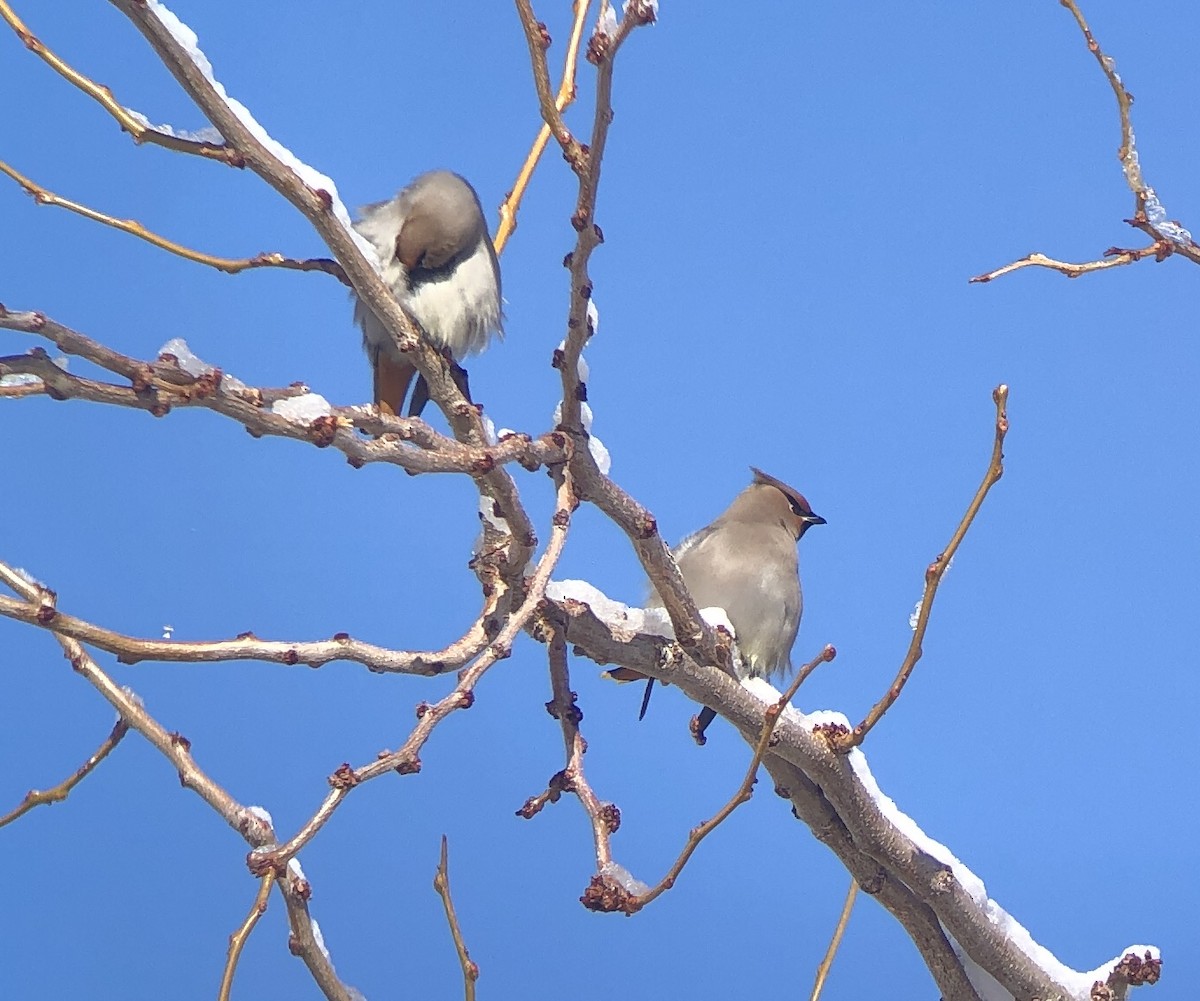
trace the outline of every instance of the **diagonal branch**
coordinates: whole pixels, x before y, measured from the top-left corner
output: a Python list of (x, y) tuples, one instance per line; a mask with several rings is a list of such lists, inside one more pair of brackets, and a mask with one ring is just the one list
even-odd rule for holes
[(842, 909), (829, 945), (816, 971), (814, 986), (810, 995), (810, 1001), (819, 1001), (821, 994), (844, 935), (859, 889), (858, 883), (852, 878)]
[(836, 747), (844, 751), (861, 744), (866, 736), (898, 698), (923, 652), (923, 643), (938, 587), (949, 565), (992, 487), (1003, 475), (1003, 443), (1008, 430), (1007, 406), (1008, 386), (1001, 384), (993, 393), (996, 414), (992, 454), (982, 482), (946, 548), (935, 559), (926, 570), (924, 592), (919, 604), (918, 619), (908, 651), (890, 688), (851, 734), (830, 733)]
[(286, 843), (252, 853), (251, 871), (261, 871), (265, 866), (285, 866), (327, 823), (351, 791), (360, 784), (391, 771), (404, 775), (418, 773), (421, 768), (420, 752), (439, 723), (457, 710), (470, 708), (475, 701), (474, 689), (485, 673), (498, 661), (510, 657), (513, 642), (534, 615), (545, 596), (545, 589), (565, 547), (572, 512), (577, 504), (566, 465), (556, 468), (560, 471), (550, 539), (532, 574), (526, 579), (523, 602), (507, 619), (483, 652), (460, 673), (458, 684), (446, 697), (434, 704), (422, 702), (417, 707), (418, 722), (403, 745), (395, 751), (382, 751), (372, 763), (355, 768), (345, 763), (329, 778), (331, 790), (307, 822)]
[(441, 898), (463, 974), (465, 997), (466, 1001), (474, 1001), (476, 994), (475, 985), (479, 975), (479, 967), (470, 957), (461, 930), (451, 896), (448, 867), (448, 848), (447, 837), (442, 835), (440, 858), (432, 886)]
[[(544, 121), (519, 172), (512, 189), (506, 196), (499, 209), (499, 223), (494, 243), (497, 255), (502, 253), (510, 237), (517, 227), (517, 215), (522, 199), (548, 143), (551, 133), (551, 126)], [(564, 62), (563, 74), (554, 104), (556, 111), (561, 113), (574, 101), (576, 93), (575, 79), (578, 53), (584, 24), (591, 0), (573, 0), (573, 22)]]
[(47, 790), (30, 790), (18, 806), (0, 818), (0, 827), (5, 826), (39, 805), (52, 804), (65, 800), (74, 787), (96, 768), (122, 740), (130, 727), (124, 720), (119, 718), (108, 735), (93, 754), (70, 776), (57, 785)]
[(269, 871), (260, 878), (259, 888), (251, 908), (241, 926), (231, 936), (217, 1001), (229, 1001), (234, 975), (246, 941), (267, 907), (269, 895), (276, 878), (274, 871)]

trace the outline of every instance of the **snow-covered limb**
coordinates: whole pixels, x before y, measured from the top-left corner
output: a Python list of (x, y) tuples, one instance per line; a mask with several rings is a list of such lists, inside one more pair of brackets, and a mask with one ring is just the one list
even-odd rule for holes
[[(841, 755), (833, 753), (818, 727), (849, 727), (844, 714), (826, 711), (807, 715), (789, 707), (781, 717), (766, 765), (792, 766), (795, 779), (783, 787), (793, 797), (806, 795), (802, 784), (812, 789), (814, 808), (834, 811), (819, 822), (823, 830), (835, 824), (846, 833), (841, 847), (832, 836), (821, 835), (836, 851), (860, 854), (866, 871), (880, 874), (863, 888), (890, 897), (883, 902), (891, 909), (907, 907), (915, 927), (924, 922), (924, 943), (906, 922), (947, 997), (964, 995), (952, 987), (954, 972), (935, 966), (952, 959), (962, 986), (964, 964), (954, 960), (948, 939), (997, 980), (1008, 997), (1060, 995), (1078, 1001), (1088, 1001), (1094, 982), (1108, 978), (1113, 962), (1086, 973), (1069, 969), (1037, 942), (1019, 922), (988, 897), (984, 883), (945, 846), (931, 838), (880, 789), (860, 748)], [(565, 620), (568, 643), (600, 664), (619, 664), (677, 686), (697, 703), (713, 707), (750, 739), (760, 732), (764, 710), (780, 698), (778, 690), (760, 678), (738, 685), (721, 671), (695, 663), (679, 645), (638, 627), (646, 622), (646, 612), (612, 600), (584, 581), (563, 581), (546, 590)], [(1158, 956), (1151, 947), (1133, 946), (1122, 955), (1136, 954)], [(935, 914), (941, 929), (929, 926), (926, 913)]]
[[(159, 0), (148, 0), (147, 7), (183, 50), (230, 111), (259, 143), (272, 155), (292, 171), (312, 190), (324, 190), (328, 195), (334, 216), (341, 223), (367, 260), (379, 267), (377, 256), (370, 244), (353, 231), (349, 212), (338, 196), (336, 185), (331, 178), (302, 161), (289, 149), (272, 137), (243, 104), (229, 96), (225, 88), (216, 78), (212, 64), (200, 47), (197, 34)], [(214, 122), (213, 128), (221, 135)]]

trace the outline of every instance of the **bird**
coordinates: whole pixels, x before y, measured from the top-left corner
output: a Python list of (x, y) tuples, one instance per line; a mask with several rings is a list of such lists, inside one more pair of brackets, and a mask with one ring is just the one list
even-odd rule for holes
[[(456, 383), (469, 401), (470, 395), (466, 372), (458, 363), (466, 357), (484, 351), (494, 335), (503, 336), (500, 268), (478, 195), (466, 178), (447, 170), (434, 170), (419, 175), (391, 199), (362, 207), (353, 228), (374, 247), (383, 263), (382, 277), (396, 298), (434, 346), (448, 354)], [(374, 401), (382, 412), (401, 416), (404, 399), (416, 368), (400, 351), (376, 314), (355, 295), (354, 321), (362, 329), (364, 349), (372, 366)], [(428, 387), (421, 376), (413, 389), (408, 416), (419, 416), (428, 398)]]
[[(734, 629), (742, 660), (739, 678), (783, 675), (791, 669), (791, 650), (797, 636), (803, 608), (797, 544), (810, 527), (827, 524), (826, 519), (814, 513), (807, 499), (792, 487), (752, 466), (753, 480), (713, 522), (684, 539), (671, 553), (697, 607), (722, 607)], [(716, 713), (706, 707), (699, 717), (697, 738), (702, 744), (704, 731)], [(609, 676), (628, 681), (640, 677), (636, 672), (619, 668)], [(653, 679), (648, 679), (639, 719), (644, 716), (653, 686)], [(662, 607), (662, 599), (653, 591), (647, 607)]]

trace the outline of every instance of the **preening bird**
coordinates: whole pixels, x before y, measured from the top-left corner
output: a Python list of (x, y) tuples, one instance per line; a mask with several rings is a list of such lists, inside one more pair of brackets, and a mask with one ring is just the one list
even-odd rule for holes
[[(684, 539), (673, 551), (680, 573), (698, 607), (722, 607), (734, 629), (742, 660), (743, 677), (769, 677), (791, 669), (791, 650), (797, 635), (803, 609), (797, 543), (811, 526), (826, 524), (826, 520), (813, 512), (805, 497), (789, 485), (752, 467), (753, 480), (711, 524)], [(700, 718), (700, 736), (716, 713), (706, 707)], [(649, 678), (639, 718), (644, 715), (654, 680)], [(611, 673), (620, 680), (633, 680), (636, 674), (620, 669)], [(654, 592), (648, 606), (662, 607), (662, 600)]]
[[(457, 362), (486, 348), (493, 334), (502, 336), (501, 280), (499, 266), (479, 199), (473, 187), (458, 174), (438, 169), (420, 175), (392, 199), (363, 207), (353, 228), (374, 246), (384, 265), (382, 277), (404, 309), (418, 322), (431, 343), (449, 354), (454, 364), (455, 381), (470, 400), (466, 374)], [(400, 416), (407, 391), (416, 369), (399, 351), (376, 314), (355, 297), (354, 320), (362, 328), (364, 346), (374, 373), (374, 402), (386, 413)], [(409, 416), (418, 416), (429, 398), (424, 378), (418, 378), (409, 407)]]

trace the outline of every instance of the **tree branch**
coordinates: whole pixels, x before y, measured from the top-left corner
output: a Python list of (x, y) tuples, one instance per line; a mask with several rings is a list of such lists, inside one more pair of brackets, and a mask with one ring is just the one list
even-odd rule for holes
[(179, 257), (208, 266), (228, 274), (234, 274), (247, 270), (270, 267), (301, 271), (319, 271), (332, 275), (345, 284), (349, 284), (341, 267), (336, 261), (325, 259), (294, 259), (275, 252), (263, 252), (251, 258), (223, 258), (192, 249), (152, 232), (134, 219), (119, 219), (58, 195), (39, 185), (1, 160), (0, 171), (18, 183), (37, 204), (60, 207), (87, 218), (127, 233)]
[(57, 785), (47, 790), (30, 790), (18, 806), (0, 818), (0, 827), (4, 827), (39, 805), (52, 804), (65, 800), (71, 791), (106, 758), (121, 741), (130, 728), (124, 720), (119, 718), (108, 735), (93, 754), (70, 776)]
[(267, 907), (269, 895), (275, 881), (275, 871), (267, 871), (260, 880), (259, 887), (253, 904), (241, 926), (231, 936), (217, 1001), (229, 1001), (235, 971), (246, 941)]
[[(512, 189), (506, 196), (499, 209), (499, 222), (494, 244), (497, 255), (502, 254), (509, 238), (517, 227), (517, 213), (526, 190), (548, 143), (551, 133), (550, 125), (544, 121), (519, 172)], [(576, 93), (575, 85), (577, 58), (583, 27), (591, 0), (573, 0), (573, 23), (565, 57), (563, 73), (554, 106), (560, 114), (574, 101)]]
[(839, 749), (844, 750), (860, 745), (866, 736), (898, 698), (923, 652), (922, 646), (939, 584), (967, 533), (991, 488), (1003, 475), (1003, 443), (1009, 427), (1006, 410), (1009, 386), (1002, 384), (993, 391), (993, 400), (996, 410), (994, 437), (991, 457), (982, 482), (946, 548), (935, 559), (926, 570), (924, 592), (919, 604), (918, 619), (908, 651), (890, 688), (851, 734), (830, 731), (831, 738)]
[(1016, 270), (1031, 266), (1049, 268), (1071, 278), (1136, 262), (1151, 256), (1159, 263), (1175, 253), (1200, 265), (1200, 246), (1193, 240), (1189, 231), (1177, 222), (1169, 219), (1154, 190), (1144, 179), (1136, 146), (1131, 118), (1132, 97), (1117, 71), (1112, 57), (1104, 53), (1095, 39), (1076, 0), (1060, 0), (1060, 4), (1071, 12), (1091, 52), (1112, 89), (1117, 102), (1121, 136), (1121, 142), (1117, 152), (1127, 185), (1134, 195), (1133, 217), (1124, 221), (1149, 236), (1153, 242), (1149, 247), (1132, 250), (1113, 247), (1104, 252), (1104, 259), (1077, 264), (1059, 261), (1037, 252), (1009, 264), (968, 279), (972, 283), (985, 283)]
[(451, 896), (448, 868), (448, 849), (447, 838), (443, 835), (441, 841), (441, 850), (439, 862), (432, 885), (441, 898), (463, 974), (465, 997), (466, 1001), (474, 1001), (476, 995), (475, 984), (479, 976), (478, 964), (471, 960), (459, 924)]

